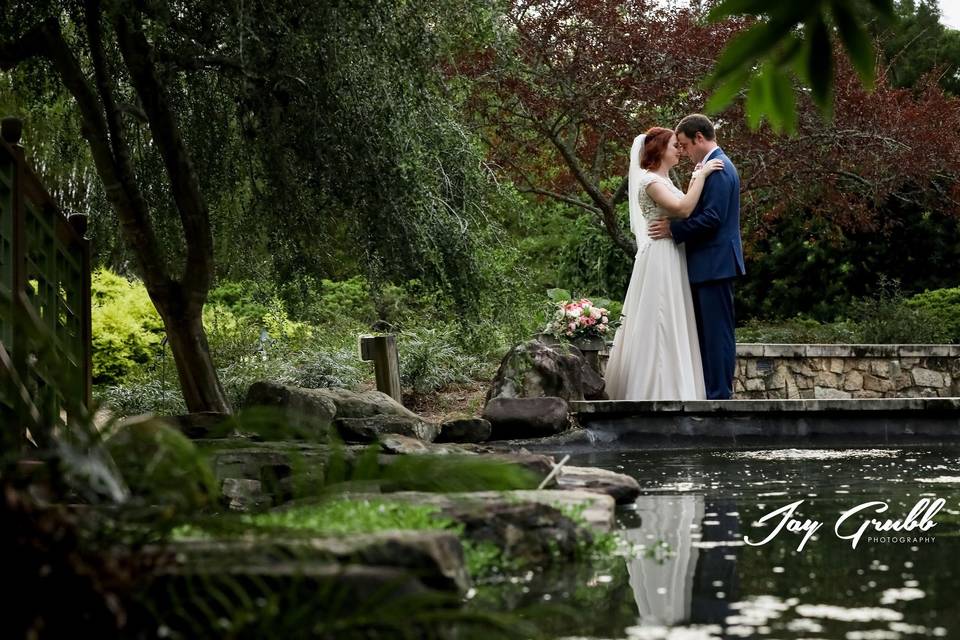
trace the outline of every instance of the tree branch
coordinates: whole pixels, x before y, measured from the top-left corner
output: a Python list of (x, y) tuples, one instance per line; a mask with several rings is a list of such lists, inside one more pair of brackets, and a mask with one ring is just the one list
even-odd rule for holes
[(624, 234), (616, 217), (613, 203), (605, 198), (599, 188), (588, 177), (571, 149), (561, 140), (556, 132), (550, 131), (550, 139), (561, 154), (574, 176), (594, 202), (596, 206), (601, 212), (601, 217), (607, 232), (617, 245), (631, 258), (636, 254), (636, 243)]
[(599, 217), (602, 216), (602, 211), (589, 203), (576, 198), (552, 191), (531, 186), (526, 187), (517, 187), (518, 191), (522, 193), (530, 193), (545, 196), (567, 204), (581, 208)]
[(163, 84), (156, 72), (151, 47), (142, 31), (131, 23), (129, 16), (118, 12), (113, 16), (120, 51), (130, 73), (131, 80), (147, 116), (153, 139), (162, 158), (171, 184), (171, 191), (179, 213), (187, 246), (186, 266), (181, 283), (189, 304), (202, 306), (213, 280), (213, 240), (209, 220), (209, 211), (200, 190), (198, 181)]
[(32, 40), (30, 46), (0, 45), (2, 54), (31, 54), (26, 57), (11, 55), (1, 55), (5, 69), (10, 69), (29, 57), (40, 56), (50, 61), (65, 87), (76, 101), (82, 120), (82, 133), (88, 142), (94, 164), (102, 182), (108, 199), (113, 206), (121, 223), (121, 228), (139, 262), (141, 274), (153, 290), (160, 291), (168, 285), (164, 261), (160, 257), (157, 243), (143, 199), (135, 183), (118, 173), (108, 136), (108, 129), (101, 106), (78, 61), (67, 45), (56, 19), (50, 18), (32, 28), (24, 37)]

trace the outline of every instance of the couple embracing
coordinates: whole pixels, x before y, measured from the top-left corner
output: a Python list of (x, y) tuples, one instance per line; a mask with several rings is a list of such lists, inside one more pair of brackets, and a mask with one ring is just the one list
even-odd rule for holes
[[(739, 177), (733, 164), (717, 144), (714, 125), (706, 116), (695, 114), (683, 118), (675, 131), (655, 126), (635, 139), (631, 150), (628, 183), (630, 225), (638, 246), (630, 283), (624, 300), (622, 322), (614, 340), (606, 370), (606, 391), (611, 399), (660, 400), (731, 399), (736, 358), (733, 279), (745, 273), (739, 226)], [(684, 154), (697, 165), (685, 194), (677, 187), (668, 174)]]

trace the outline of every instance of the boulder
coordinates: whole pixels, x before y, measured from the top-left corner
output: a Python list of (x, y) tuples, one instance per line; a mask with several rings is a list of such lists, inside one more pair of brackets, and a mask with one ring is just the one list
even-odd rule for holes
[(542, 397), (520, 398), (496, 397), (488, 402), (484, 410), (483, 417), (491, 423), (492, 430), (491, 439), (535, 438), (553, 435), (564, 431), (569, 427), (568, 404), (566, 400), (560, 397)]
[[(249, 388), (244, 404), (245, 408), (260, 407), (270, 409), (282, 415), (289, 428), (289, 433), (276, 434), (279, 440), (299, 435), (314, 439), (325, 440), (335, 416), (338, 412), (338, 407), (322, 389), (307, 389), (285, 385), (269, 381), (258, 381)], [(250, 420), (246, 419), (243, 425), (244, 430), (250, 426)]]
[(385, 435), (394, 434), (405, 436), (427, 442), (431, 442), (436, 438), (439, 431), (439, 425), (427, 422), (415, 415), (411, 417), (394, 414), (377, 414), (364, 417), (348, 418), (336, 418), (335, 424), (340, 435), (346, 442), (377, 442)]
[(477, 455), (477, 453), (456, 445), (448, 443), (443, 444), (429, 443), (422, 440), (398, 434), (385, 434), (379, 440), (381, 450), (388, 454), (429, 455)]
[(582, 490), (605, 494), (611, 496), (617, 504), (625, 504), (634, 501), (640, 493), (640, 486), (636, 479), (631, 476), (599, 468), (568, 466), (564, 466), (561, 470), (557, 482), (559, 488)]
[[(352, 566), (385, 567), (401, 570), (430, 588), (462, 594), (470, 587), (470, 579), (465, 566), (462, 546), (456, 533), (443, 531), (403, 530), (388, 531), (331, 538), (265, 538), (232, 540), (228, 539), (210, 540), (186, 539), (163, 548), (176, 562), (160, 567), (160, 574), (211, 574), (227, 572), (233, 575), (259, 576), (266, 570), (268, 575), (287, 575), (281, 568), (290, 565), (292, 579), (297, 568), (303, 571), (315, 566)], [(148, 548), (148, 553), (157, 553), (156, 549)]]
[(549, 344), (535, 339), (517, 345), (507, 353), (491, 383), (491, 387), (487, 395), (487, 401), (497, 398), (532, 398), (549, 396), (562, 398), (568, 401), (578, 401), (586, 399), (599, 399), (603, 398), (604, 380), (586, 361), (579, 349), (569, 344)]
[(464, 419), (455, 419), (442, 423), (436, 442), (471, 443), (480, 443), (489, 439), (492, 431), (491, 422), (482, 418), (468, 418)]
[(340, 388), (315, 389), (317, 394), (330, 400), (336, 407), (336, 419), (353, 418), (364, 418), (377, 415), (393, 415), (416, 419), (421, 419), (417, 414), (406, 408), (387, 394), (374, 390), (362, 391), (358, 392)]

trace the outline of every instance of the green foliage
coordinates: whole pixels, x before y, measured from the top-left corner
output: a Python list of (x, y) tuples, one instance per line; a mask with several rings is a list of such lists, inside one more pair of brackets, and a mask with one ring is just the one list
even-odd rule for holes
[(128, 280), (105, 269), (98, 269), (91, 276), (93, 352), (93, 378), (95, 383), (106, 384), (118, 382), (131, 370), (147, 362), (155, 355), (164, 336), (163, 324), (144, 287), (138, 282)]
[(133, 494), (152, 504), (168, 506), (188, 510), (207, 506), (215, 502), (218, 494), (217, 484), (211, 468), (204, 457), (189, 439), (171, 426), (157, 419), (148, 418), (121, 423), (115, 432), (106, 439), (105, 445)]
[(960, 344), (960, 287), (955, 287), (922, 292), (904, 301), (908, 308), (922, 311), (924, 315), (930, 317), (943, 332), (943, 337), (948, 341), (954, 344)]
[(876, 30), (886, 59), (888, 76), (895, 87), (917, 87), (925, 75), (934, 72), (941, 89), (955, 96), (960, 94), (960, 78), (957, 73), (960, 66), (960, 31), (945, 27), (941, 21), (941, 10), (936, 0), (902, 0), (897, 3), (898, 28), (885, 31)]
[(451, 527), (453, 522), (439, 516), (437, 507), (367, 499), (360, 500), (338, 499), (319, 504), (293, 508), (242, 517), (240, 521), (255, 528), (307, 530), (314, 534), (345, 536), (397, 529), (414, 530), (443, 530)]
[(436, 392), (450, 385), (465, 383), (493, 375), (488, 362), (468, 352), (464, 347), (453, 325), (439, 325), (435, 327), (418, 327), (402, 333), (398, 336), (398, 354), (400, 365), (401, 384), (417, 393), (425, 393)]
[(730, 103), (749, 80), (746, 104), (747, 123), (755, 130), (765, 116), (774, 131), (796, 131), (797, 120), (794, 96), (788, 73), (794, 72), (811, 90), (811, 95), (823, 114), (832, 114), (834, 89), (833, 40), (841, 43), (867, 89), (873, 88), (875, 77), (875, 60), (872, 40), (862, 25), (876, 16), (888, 23), (895, 15), (892, 0), (883, 0), (851, 6), (846, 0), (812, 0), (802, 3), (771, 3), (758, 0), (723, 0), (711, 10), (709, 16), (714, 22), (734, 16), (756, 18), (758, 22), (729, 42), (706, 83), (714, 92), (707, 106), (709, 112), (718, 112)]
[(812, 318), (800, 316), (794, 318), (777, 322), (764, 321), (752, 319), (736, 329), (736, 339), (738, 343), (806, 344), (857, 343), (857, 326), (847, 321), (832, 323), (822, 323)]
[(336, 282), (326, 279), (321, 280), (322, 286), (318, 300), (312, 307), (316, 320), (320, 322), (337, 322), (344, 318), (359, 322), (369, 323), (376, 319), (376, 312), (374, 308), (369, 286), (365, 278), (361, 276), (356, 276), (347, 280)]
[(859, 325), (858, 336), (861, 343), (943, 343), (948, 337), (946, 329), (936, 316), (922, 305), (908, 306), (897, 281), (881, 280), (879, 292), (875, 296), (858, 300), (851, 304), (851, 317)]

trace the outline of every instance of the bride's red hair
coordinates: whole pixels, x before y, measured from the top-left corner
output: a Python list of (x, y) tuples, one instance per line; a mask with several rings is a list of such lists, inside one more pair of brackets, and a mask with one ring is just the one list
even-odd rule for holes
[(656, 169), (659, 165), (674, 133), (671, 129), (660, 127), (652, 127), (646, 133), (642, 157), (640, 164), (641, 168), (648, 170)]

